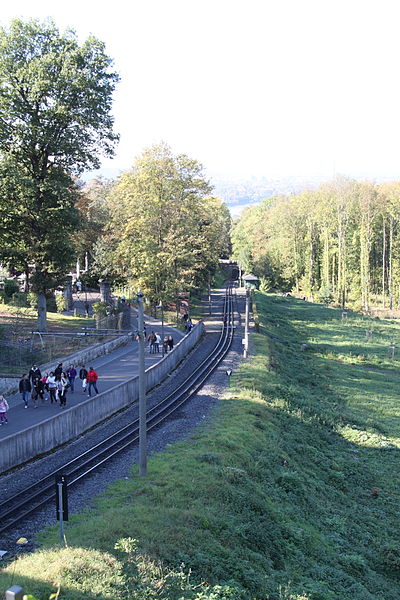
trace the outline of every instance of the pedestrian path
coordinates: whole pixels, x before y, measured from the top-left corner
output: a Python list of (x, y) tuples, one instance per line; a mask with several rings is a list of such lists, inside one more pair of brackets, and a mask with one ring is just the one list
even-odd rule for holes
[[(93, 366), (99, 376), (97, 384), (99, 394), (138, 375), (138, 343), (134, 340), (105, 356), (98, 357), (85, 367)], [(46, 400), (43, 404), (39, 398), (37, 409), (33, 408), (33, 404), (30, 400), (26, 410), (20, 393), (6, 397), (10, 407), (8, 414), (8, 424), (0, 426), (0, 439), (16, 433), (45, 420), (64, 410), (59, 404), (50, 404), (50, 400)], [(69, 388), (67, 395), (66, 409), (87, 400), (87, 393), (83, 393), (81, 380), (75, 379), (74, 393)], [(145, 316), (147, 336), (153, 330), (161, 335), (161, 321)], [(150, 354), (146, 343), (145, 364), (146, 369), (162, 359), (161, 347), (159, 354)], [(185, 335), (177, 329), (164, 324), (164, 335), (172, 335), (175, 343)], [(70, 364), (64, 363), (62, 368), (67, 369)], [(80, 365), (74, 365), (79, 374)]]

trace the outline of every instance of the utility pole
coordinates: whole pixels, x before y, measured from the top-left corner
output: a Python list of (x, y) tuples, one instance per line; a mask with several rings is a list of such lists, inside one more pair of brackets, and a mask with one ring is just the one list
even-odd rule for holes
[(159, 303), (156, 308), (161, 310), (161, 319), (162, 323), (161, 336), (162, 352), (162, 356), (163, 358), (165, 353), (164, 342), (164, 307), (161, 300), (160, 299)]
[(248, 358), (249, 336), (249, 316), (250, 294), (250, 287), (246, 286), (246, 297), (245, 318), (245, 326), (244, 347), (244, 358)]
[(209, 274), (208, 289), (208, 295), (209, 311), (209, 315), (213, 314), (212, 313), (212, 309), (211, 294), (211, 277)]
[(143, 476), (147, 475), (147, 435), (146, 412), (145, 374), (145, 357), (144, 353), (145, 349), (145, 341), (143, 307), (143, 293), (139, 290), (137, 294), (138, 306), (138, 326), (139, 348), (139, 476)]

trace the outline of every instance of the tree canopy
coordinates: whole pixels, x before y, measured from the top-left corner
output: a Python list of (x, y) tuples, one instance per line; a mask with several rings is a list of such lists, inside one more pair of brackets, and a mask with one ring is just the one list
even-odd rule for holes
[(400, 216), (400, 184), (396, 182), (382, 185), (339, 177), (315, 190), (308, 190), (292, 196), (270, 198), (259, 205), (246, 210), (234, 227), (232, 235), (234, 255), (245, 270), (254, 270), (257, 275), (265, 279), (271, 287), (300, 292), (312, 298), (317, 296), (321, 301), (334, 300), (343, 306), (349, 301), (357, 308), (370, 309), (373, 295), (391, 308), (394, 300), (400, 303), (400, 272), (399, 268), (400, 246), (399, 230)]
[(185, 155), (174, 156), (167, 144), (160, 144), (147, 149), (137, 160), (132, 170), (122, 175), (112, 189), (109, 198), (109, 207), (111, 219), (106, 236), (98, 241), (96, 262), (99, 270), (105, 276), (113, 272), (122, 273), (130, 280), (135, 282), (153, 300), (174, 298), (179, 291), (192, 289), (214, 272), (220, 256), (228, 251), (230, 219), (227, 207), (218, 199), (211, 196), (211, 187), (204, 177), (202, 167), (198, 162)]
[(119, 76), (110, 70), (112, 62), (105, 52), (104, 43), (91, 36), (80, 46), (73, 30), (61, 34), (51, 20), (42, 23), (36, 20), (23, 21), (15, 18), (8, 29), (0, 27), (0, 235), (2, 260), (25, 269), (33, 268), (32, 286), (39, 294), (40, 328), (45, 328), (45, 312), (44, 295), (65, 273), (73, 258), (70, 245), (70, 234), (77, 229), (80, 220), (75, 205), (79, 192), (73, 177), (86, 169), (99, 167), (99, 154), (111, 155), (118, 137), (113, 131), (113, 119), (110, 113), (113, 92)]

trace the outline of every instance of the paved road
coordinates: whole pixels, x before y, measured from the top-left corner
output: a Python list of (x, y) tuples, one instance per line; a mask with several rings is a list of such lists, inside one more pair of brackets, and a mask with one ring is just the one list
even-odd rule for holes
[[(106, 356), (99, 357), (85, 367), (93, 366), (100, 377), (97, 386), (100, 393), (105, 391), (137, 375), (138, 371), (138, 343), (133, 341)], [(39, 398), (38, 408), (34, 409), (31, 400), (26, 410), (20, 394), (7, 397), (10, 407), (8, 414), (8, 424), (0, 427), (0, 439), (47, 419), (61, 410), (59, 404), (50, 404), (49, 399), (42, 404)], [(78, 404), (88, 398), (82, 391), (81, 381), (77, 378), (74, 393), (68, 390), (67, 395), (67, 408)], [(145, 320), (147, 335), (153, 330), (161, 335), (161, 322), (146, 316)], [(146, 346), (145, 359), (145, 367), (148, 368), (162, 358), (161, 352), (155, 355), (149, 353)], [(177, 329), (164, 325), (164, 335), (172, 335), (175, 342), (185, 335)], [(64, 364), (64, 368), (68, 368), (69, 364)]]

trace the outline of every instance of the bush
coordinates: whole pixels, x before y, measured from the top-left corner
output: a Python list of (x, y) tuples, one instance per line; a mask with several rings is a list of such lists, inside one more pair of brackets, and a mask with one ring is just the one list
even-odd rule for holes
[(46, 305), (47, 311), (52, 312), (57, 312), (57, 306), (55, 298), (53, 295), (48, 295), (50, 296), (46, 296)]
[(67, 298), (66, 298), (61, 294), (57, 294), (55, 297), (55, 301), (57, 309), (57, 312), (61, 313), (62, 312), (66, 311), (68, 307), (68, 303)]
[(10, 301), (12, 297), (15, 293), (19, 292), (19, 287), (18, 282), (14, 279), (6, 279), (4, 283), (4, 292), (5, 300), (6, 302)]
[(12, 296), (11, 303), (13, 306), (20, 307), (26, 307), (27, 305), (27, 295), (25, 292), (21, 292), (17, 291), (19, 292), (14, 292)]
[(323, 303), (328, 304), (332, 303), (334, 299), (331, 287), (329, 286), (323, 286), (319, 289), (318, 293), (318, 297), (320, 302)]
[(107, 303), (103, 302), (94, 302), (92, 306), (95, 316), (102, 317), (106, 316), (108, 313), (108, 307)]
[(271, 288), (270, 283), (266, 278), (262, 277), (261, 276), (260, 283), (260, 287), (259, 289), (263, 292), (267, 293), (269, 292)]
[(37, 303), (38, 297), (37, 293), (33, 292), (28, 292), (27, 297), (27, 304), (32, 308), (37, 308)]

